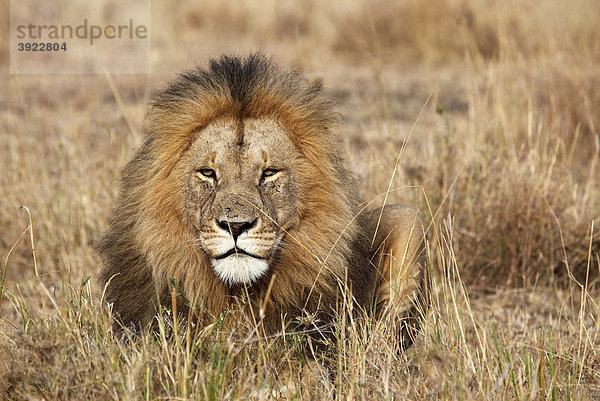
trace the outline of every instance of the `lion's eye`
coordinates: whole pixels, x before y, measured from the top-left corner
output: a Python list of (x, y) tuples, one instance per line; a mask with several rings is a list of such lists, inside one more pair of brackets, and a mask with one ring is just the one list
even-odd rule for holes
[(208, 169), (202, 168), (204, 169), (199, 169), (198, 168), (197, 173), (204, 177), (209, 178), (216, 179), (216, 172), (212, 169)]
[(264, 179), (275, 175), (281, 170), (270, 168), (263, 170), (262, 177)]

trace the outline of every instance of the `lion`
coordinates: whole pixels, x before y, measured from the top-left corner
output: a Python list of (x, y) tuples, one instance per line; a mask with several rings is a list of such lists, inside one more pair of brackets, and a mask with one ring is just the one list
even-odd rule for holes
[(174, 290), (183, 301), (178, 303), (177, 312), (194, 311), (197, 320), (216, 317), (235, 309), (241, 314), (255, 313), (267, 333), (275, 333), (286, 324), (311, 315), (321, 325), (332, 323), (342, 304), (375, 319), (392, 314), (401, 327), (404, 344), (410, 344), (428, 304), (427, 269), (422, 218), (415, 209), (391, 204), (368, 212), (364, 211), (357, 180), (349, 167), (343, 137), (336, 127), (338, 116), (320, 84), (308, 81), (300, 72), (282, 70), (273, 61), (258, 53), (244, 57), (225, 56), (210, 61), (208, 67), (185, 72), (152, 96), (144, 120), (145, 141), (122, 172), (120, 195), (99, 248), (102, 264), (100, 277), (105, 297), (121, 326), (148, 327), (160, 307), (172, 308)]

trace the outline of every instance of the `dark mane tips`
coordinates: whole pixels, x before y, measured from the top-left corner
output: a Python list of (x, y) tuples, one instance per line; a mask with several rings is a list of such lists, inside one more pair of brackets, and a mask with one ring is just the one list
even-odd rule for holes
[(216, 78), (224, 87), (228, 89), (233, 101), (239, 104), (243, 107), (250, 103), (256, 88), (265, 84), (269, 76), (279, 74), (278, 68), (275, 64), (260, 53), (255, 53), (243, 58), (223, 55), (219, 60), (210, 60), (210, 74)]
[(242, 109), (252, 101), (257, 89), (271, 86), (284, 85), (284, 76), (275, 63), (260, 53), (254, 53), (244, 57), (224, 55), (217, 59), (210, 59), (208, 68), (199, 67), (182, 73), (165, 88), (156, 92), (151, 103), (152, 107), (163, 108), (164, 106), (196, 98), (200, 95), (223, 96), (229, 99)]

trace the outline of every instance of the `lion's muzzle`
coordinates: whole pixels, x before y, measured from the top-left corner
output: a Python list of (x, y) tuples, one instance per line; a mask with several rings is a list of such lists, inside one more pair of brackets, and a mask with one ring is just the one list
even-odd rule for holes
[(201, 238), (203, 247), (211, 257), (212, 266), (218, 277), (227, 285), (246, 284), (251, 284), (268, 271), (268, 261), (274, 250), (276, 242), (276, 233), (265, 228), (260, 218), (249, 221), (214, 220), (209, 229), (201, 233)]

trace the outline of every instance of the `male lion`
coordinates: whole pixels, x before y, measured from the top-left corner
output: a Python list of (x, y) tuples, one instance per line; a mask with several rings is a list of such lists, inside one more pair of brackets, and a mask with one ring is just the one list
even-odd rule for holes
[(308, 83), (299, 73), (283, 71), (260, 54), (241, 58), (227, 56), (211, 61), (208, 69), (197, 69), (183, 74), (153, 96), (145, 118), (145, 142), (124, 169), (119, 199), (99, 249), (103, 264), (101, 281), (105, 286), (105, 296), (123, 325), (147, 326), (160, 306), (170, 307), (174, 287), (185, 305), (195, 312), (195, 319), (206, 319), (232, 310), (260, 317), (266, 333), (281, 330), (283, 324), (300, 317), (313, 316), (318, 324), (331, 322), (345, 300), (352, 299), (353, 309), (375, 317), (385, 314), (400, 320), (406, 346), (418, 324), (417, 308), (422, 314), (427, 304), (427, 281), (423, 249), (424, 227), (416, 210), (391, 204), (368, 213), (361, 211), (357, 184), (348, 164), (342, 138), (335, 128), (336, 114), (331, 103), (323, 94), (320, 85)]

